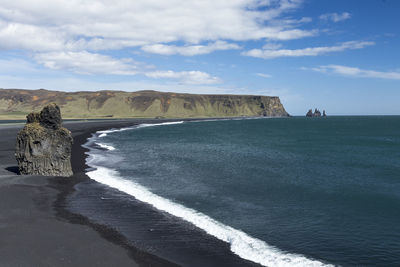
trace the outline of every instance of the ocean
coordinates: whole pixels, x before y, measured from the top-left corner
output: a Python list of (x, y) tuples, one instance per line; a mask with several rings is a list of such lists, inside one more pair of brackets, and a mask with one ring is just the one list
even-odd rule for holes
[[(88, 140), (87, 174), (92, 180), (77, 186), (77, 191), (71, 199), (70, 209), (77, 210), (95, 221), (115, 228), (139, 248), (158, 254), (186, 266), (220, 266), (228, 260), (221, 256), (220, 262), (213, 264), (213, 258), (219, 257), (219, 245), (207, 243), (208, 237), (220, 241), (234, 255), (250, 265), (277, 266), (321, 266), (336, 265), (391, 266), (400, 265), (400, 116), (372, 116), (356, 117), (307, 118), (299, 117), (195, 121), (137, 125), (132, 127), (98, 132)], [(138, 213), (140, 203), (148, 207), (153, 215)], [(202, 251), (197, 261), (190, 253), (191, 246)], [(143, 226), (140, 233), (130, 225)], [(196, 241), (190, 231), (197, 232)], [(149, 223), (151, 216), (159, 218)]]

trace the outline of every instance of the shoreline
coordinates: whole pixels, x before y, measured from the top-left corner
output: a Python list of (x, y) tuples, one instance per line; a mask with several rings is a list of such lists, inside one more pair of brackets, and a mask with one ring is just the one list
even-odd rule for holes
[[(57, 216), (66, 220), (73, 224), (77, 224), (86, 225), (90, 227), (100, 234), (106, 240), (127, 250), (130, 257), (141, 266), (177, 266), (176, 264), (169, 262), (149, 253), (142, 251), (131, 245), (125, 237), (116, 230), (101, 224), (96, 223), (91, 221), (86, 217), (80, 214), (76, 214), (66, 209), (65, 204), (69, 195), (75, 191), (74, 186), (86, 180), (90, 179), (86, 174), (86, 169), (90, 167), (86, 165), (86, 153), (89, 149), (82, 147), (93, 134), (98, 131), (110, 129), (110, 125), (104, 125), (102, 126), (95, 126), (85, 129), (83, 133), (74, 136), (74, 142), (72, 152), (71, 162), (74, 175), (73, 175), (71, 180), (66, 180), (62, 178), (55, 178), (58, 180), (55, 184), (54, 181), (49, 181), (60, 193), (58, 194), (57, 199), (53, 204), (53, 206), (56, 211)], [(145, 120), (137, 121), (138, 120), (128, 121), (119, 120), (113, 121), (102, 121), (103, 123), (112, 124), (112, 128), (120, 128), (132, 126), (145, 122)], [(78, 123), (85, 123), (83, 121)]]
[[(208, 233), (204, 230), (181, 218), (176, 217), (154, 207), (150, 204), (138, 200), (134, 197), (122, 191), (116, 190), (125, 198), (142, 213), (147, 215), (131, 216), (131, 220), (121, 219), (120, 224), (112, 224), (112, 227), (107, 227), (108, 221), (96, 222), (95, 216), (91, 217), (78, 209), (78, 214), (85, 214), (82, 217), (84, 221), (100, 232), (106, 238), (112, 236), (110, 240), (130, 249), (132, 255), (137, 255), (143, 253), (138, 247), (147, 249), (149, 247), (152, 254), (148, 254), (152, 257), (159, 257), (168, 261), (160, 266), (172, 266), (176, 263), (185, 266), (262, 266), (257, 263), (245, 259), (233, 253), (229, 243), (223, 241)], [(144, 123), (156, 124), (160, 123), (180, 121), (209, 121), (210, 119), (197, 120), (193, 119), (181, 119), (179, 120), (165, 120), (137, 121), (133, 124), (121, 124), (117, 127), (96, 127), (85, 132), (87, 133), (79, 135), (79, 139), (74, 138), (75, 142), (74, 146), (80, 144), (79, 147), (74, 147), (72, 166), (74, 170), (74, 177), (77, 170), (81, 171), (91, 167), (86, 165), (86, 157), (85, 152), (90, 150), (83, 146), (95, 132), (107, 130), (124, 128)], [(158, 248), (153, 246), (154, 240), (167, 239), (171, 231), (183, 236), (182, 240), (188, 237), (198, 241), (193, 244), (188, 244), (188, 240), (184, 242), (185, 247), (180, 247), (178, 253), (169, 251), (162, 251)], [(68, 202), (66, 198), (75, 193), (79, 194), (79, 189), (75, 190), (74, 185), (80, 185), (86, 182), (102, 186), (104, 191), (96, 192), (96, 199), (103, 199), (103, 195), (115, 189), (105, 184), (100, 183), (88, 177), (86, 172), (82, 174), (85, 178), (75, 183), (66, 190), (63, 190), (64, 194), (59, 203)], [(59, 211), (61, 216), (71, 217), (70, 215), (76, 213), (69, 211), (58, 204)], [(130, 236), (131, 233), (124, 232), (123, 229), (128, 223), (130, 228), (135, 228), (134, 232), (139, 235)], [(124, 205), (123, 201), (115, 201), (113, 210), (118, 210), (120, 206)], [(95, 200), (94, 206), (103, 206), (103, 201)], [(171, 243), (165, 242), (167, 246), (173, 246), (176, 240), (173, 236)], [(142, 225), (134, 223), (137, 219), (140, 221), (146, 220), (146, 224)], [(87, 202), (92, 201), (84, 196), (80, 201)], [(81, 190), (86, 194), (86, 189), (91, 190), (90, 185)], [(211, 121), (218, 120), (232, 120), (224, 118), (215, 118)], [(212, 252), (203, 246), (205, 245), (212, 247)], [(136, 237), (141, 241), (137, 247)], [(130, 209), (125, 212), (120, 212), (124, 214), (132, 212)], [(105, 205), (103, 210), (107, 210), (107, 205)], [(103, 212), (100, 207), (97, 212)], [(152, 234), (155, 230), (159, 234)], [(199, 241), (205, 244), (198, 245)], [(110, 216), (109, 221), (114, 220)], [(185, 257), (180, 254), (187, 254)], [(74, 196), (72, 198), (76, 199), (78, 197)], [(132, 241), (135, 243), (132, 247)], [(152, 263), (151, 266), (157, 266)], [(117, 212), (116, 216), (120, 217)], [(80, 160), (76, 160), (79, 156)], [(112, 230), (116, 228), (118, 231)]]
[(0, 200), (0, 236), (2, 240), (6, 240), (0, 248), (0, 263), (9, 266), (107, 266), (113, 265), (122, 266), (177, 266), (177, 265), (145, 252), (137, 249), (129, 244), (124, 237), (115, 230), (103, 225), (93, 223), (86, 217), (68, 211), (65, 206), (67, 196), (74, 191), (74, 186), (88, 178), (85, 173), (85, 149), (81, 146), (92, 133), (100, 130), (112, 128), (132, 126), (142, 121), (136, 120), (125, 120), (123, 121), (91, 122), (79, 122), (69, 123), (65, 126), (72, 132), (74, 139), (71, 161), (74, 173), (73, 177), (32, 176), (18, 175), (18, 170), (14, 155), (16, 134), (24, 125), (8, 125), (0, 130), (1, 134), (0, 139)]
[[(14, 153), (15, 136), (24, 125), (9, 125), (0, 128), (0, 148), (0, 168), (0, 201), (4, 201), (0, 208), (0, 238), (8, 240), (13, 244), (5, 248), (0, 246), (0, 263), (5, 263), (9, 266), (29, 266), (33, 264), (41, 266), (85, 266), (89, 265), (104, 266), (116, 265), (121, 266), (260, 266), (241, 258), (231, 252), (228, 244), (208, 235), (202, 230), (177, 218), (172, 218), (144, 203), (131, 199), (140, 215), (139, 219), (145, 222), (144, 226), (133, 221), (123, 221), (137, 230), (139, 241), (128, 239), (124, 234), (120, 232), (119, 227), (96, 221), (81, 212), (71, 211), (69, 206), (70, 198), (75, 199), (76, 187), (89, 181), (95, 182), (86, 175), (86, 153), (87, 149), (82, 146), (92, 134), (98, 131), (128, 127), (142, 123), (158, 123), (176, 120), (159, 119), (143, 120), (90, 121), (69, 122), (64, 125), (71, 131), (74, 139), (71, 162), (74, 174), (71, 178), (59, 177), (28, 176), (18, 175)], [(146, 243), (141, 244), (143, 237), (145, 241), (156, 242), (171, 234), (171, 229), (175, 236), (183, 235), (191, 240), (189, 244), (183, 243), (184, 247), (175, 247), (175, 255), (159, 251)], [(5, 207), (12, 202), (17, 202), (19, 211), (25, 215), (20, 218), (10, 219), (9, 213), (14, 211)], [(37, 225), (32, 225), (28, 222), (42, 219), (46, 218), (47, 226)], [(41, 244), (28, 255), (20, 254), (20, 250), (29, 250), (33, 245)], [(156, 233), (147, 231), (160, 224), (165, 227)], [(30, 199), (21, 200), (21, 194), (30, 195)], [(19, 225), (18, 229), (13, 229), (12, 225), (16, 220)], [(117, 210), (121, 203), (115, 203)], [(182, 119), (186, 121), (191, 121), (196, 119)], [(28, 234), (19, 234), (25, 230)], [(34, 205), (29, 206), (33, 199)], [(22, 189), (24, 193), (16, 192)]]

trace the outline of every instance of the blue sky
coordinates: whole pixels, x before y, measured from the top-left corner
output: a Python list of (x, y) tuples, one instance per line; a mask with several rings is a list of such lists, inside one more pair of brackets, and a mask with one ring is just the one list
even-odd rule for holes
[(326, 109), (328, 114), (346, 115), (395, 114), (400, 115), (400, 52), (400, 21), (398, 17), (400, 10), (400, 0), (334, 0), (204, 0), (200, 1), (170, 0), (101, 1), (61, 0), (57, 1), (45, 0), (29, 1), (16, 0), (3, 3), (0, 8), (0, 88), (47, 89), (69, 91), (92, 90), (123, 90), (127, 91), (150, 90), (196, 93), (223, 94), (255, 94), (280, 96), (288, 112), (294, 115), (302, 115), (310, 108)]

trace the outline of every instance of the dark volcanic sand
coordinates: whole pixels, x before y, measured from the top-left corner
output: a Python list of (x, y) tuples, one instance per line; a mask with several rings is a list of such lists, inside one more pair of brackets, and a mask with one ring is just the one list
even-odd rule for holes
[(131, 125), (136, 124), (132, 121), (106, 121), (104, 122), (95, 122), (69, 123), (64, 125), (73, 132), (74, 140), (72, 160), (74, 176), (70, 178), (30, 176), (16, 175), (17, 169), (14, 154), (16, 134), (23, 126), (0, 126), (0, 240), (0, 266), (7, 266), (163, 266), (172, 266), (175, 265), (147, 253), (139, 251), (133, 247), (128, 245), (122, 236), (115, 231), (99, 225), (91, 224), (87, 219), (80, 215), (67, 212), (63, 208), (64, 203), (63, 199), (72, 189), (74, 184), (87, 178), (84, 173), (84, 151), (81, 145), (91, 133), (99, 129)]
[[(102, 202), (98, 196), (86, 195), (84, 190), (94, 182), (85, 175), (85, 149), (81, 146), (93, 132), (100, 130), (130, 126), (145, 121), (137, 120), (108, 120), (110, 121), (72, 122), (64, 125), (73, 132), (74, 142), (72, 156), (73, 178), (27, 176), (16, 175), (16, 162), (14, 158), (15, 138), (22, 125), (14, 126), (0, 126), (0, 240), (0, 265), (11, 266), (176, 266), (173, 262), (186, 266), (259, 266), (248, 261), (243, 260), (230, 252), (228, 244), (207, 235), (202, 231), (181, 220), (160, 212), (127, 196), (123, 196), (121, 200)], [(118, 210), (118, 221), (110, 211), (99, 220), (95, 217), (104, 210)], [(99, 193), (106, 194), (108, 189), (102, 185), (98, 185)], [(86, 210), (84, 216), (77, 211), (81, 204)], [(129, 208), (122, 205), (128, 198), (130, 203)], [(126, 239), (123, 234), (127, 234), (131, 240)], [(94, 204), (88, 213), (87, 207)], [(106, 221), (115, 219), (113, 224)], [(115, 228), (119, 229), (122, 233), (116, 232)], [(132, 235), (138, 238), (132, 241)]]

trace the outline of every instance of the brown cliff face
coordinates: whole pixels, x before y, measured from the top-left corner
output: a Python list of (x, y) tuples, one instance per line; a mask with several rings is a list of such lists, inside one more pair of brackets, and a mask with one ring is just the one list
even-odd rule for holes
[(16, 118), (30, 112), (39, 110), (44, 106), (53, 102), (60, 106), (63, 112), (63, 117), (70, 118), (108, 118), (161, 117), (169, 118), (224, 117), (255, 116), (271, 116), (275, 117), (288, 115), (280, 101), (279, 97), (244, 95), (208, 95), (169, 93), (150, 91), (129, 92), (115, 91), (83, 92), (75, 92), (71, 93), (42, 90), (34, 90), (0, 89), (0, 119), (12, 115)]
[(55, 104), (49, 104), (39, 113), (30, 113), (27, 117), (27, 123), (23, 129), (18, 133), (17, 139), (15, 156), (18, 163), (20, 173), (28, 175), (63, 176), (72, 176), (72, 171), (70, 159), (71, 157), (71, 148), (73, 140), (70, 132), (61, 126), (61, 115), (59, 107)]

